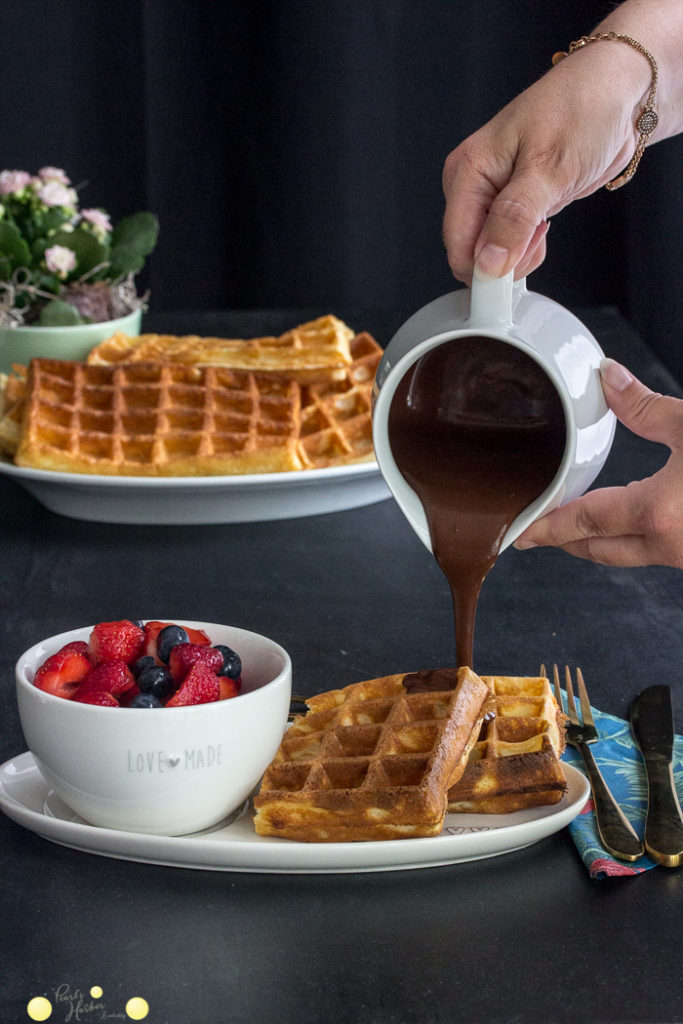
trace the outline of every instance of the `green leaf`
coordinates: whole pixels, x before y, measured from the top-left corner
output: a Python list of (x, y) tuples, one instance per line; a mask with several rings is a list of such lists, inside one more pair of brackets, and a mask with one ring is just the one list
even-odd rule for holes
[(0, 251), (0, 281), (9, 281), (12, 275), (12, 263), (8, 256), (7, 256)]
[(44, 257), (45, 250), (55, 243), (50, 239), (41, 237), (34, 241), (31, 247), (31, 251), (33, 255), (34, 261), (39, 263)]
[(49, 292), (56, 295), (59, 293), (62, 283), (57, 276), (47, 271), (40, 270), (33, 273), (33, 284), (42, 291)]
[(21, 267), (30, 265), (30, 250), (17, 228), (12, 224), (2, 220), (0, 224), (0, 277), (7, 280), (11, 275), (12, 270)]
[(50, 327), (61, 326), (71, 326), (81, 324), (88, 322), (83, 319), (75, 308), (62, 300), (56, 299), (49, 302), (42, 310), (39, 318), (37, 322), (42, 326)]
[(139, 212), (121, 220), (113, 230), (112, 239), (112, 251), (120, 246), (135, 250), (145, 256), (152, 252), (157, 242), (159, 226), (156, 216), (148, 212)]
[(144, 266), (145, 262), (145, 253), (141, 251), (137, 245), (133, 244), (129, 245), (119, 245), (112, 248), (111, 255), (111, 262), (110, 275), (113, 280), (132, 274), (136, 274), (140, 272)]
[(59, 207), (53, 207), (42, 213), (40, 221), (40, 227), (42, 232), (48, 233), (57, 229), (63, 224), (69, 221), (71, 217), (70, 213)]

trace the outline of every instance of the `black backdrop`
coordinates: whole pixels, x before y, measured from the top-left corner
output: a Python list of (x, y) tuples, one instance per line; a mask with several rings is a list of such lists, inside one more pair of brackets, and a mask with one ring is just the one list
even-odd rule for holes
[[(310, 307), (324, 312), (360, 308), (409, 312), (453, 286), (440, 241), (442, 164), (447, 152), (548, 67), (552, 53), (591, 29), (613, 6), (608, 0), (123, 0), (0, 0), (0, 164), (33, 171), (48, 163), (66, 168), (75, 184), (87, 182), (82, 201), (107, 208), (116, 217), (146, 207), (159, 215), (162, 235), (146, 276), (155, 312), (174, 309)], [(682, 138), (648, 149), (634, 181), (616, 194), (601, 192), (554, 217), (546, 263), (529, 284), (577, 311), (587, 304), (617, 305), (634, 323), (674, 374), (683, 379), (681, 195)]]

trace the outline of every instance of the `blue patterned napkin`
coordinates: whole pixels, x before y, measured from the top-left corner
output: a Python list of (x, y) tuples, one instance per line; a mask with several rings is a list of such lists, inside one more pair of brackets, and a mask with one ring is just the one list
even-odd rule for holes
[[(591, 750), (604, 778), (612, 793), (639, 836), (643, 837), (647, 805), (647, 782), (644, 764), (626, 721), (593, 708), (594, 719), (601, 739), (591, 745)], [(568, 827), (580, 855), (592, 878), (596, 879), (612, 876), (636, 875), (658, 865), (646, 855), (633, 862), (615, 860), (600, 843), (591, 796), (585, 807)], [(680, 798), (683, 791), (683, 736), (676, 735), (674, 741), (673, 765), (676, 788)], [(562, 758), (583, 772), (583, 763), (579, 753), (568, 745)]]

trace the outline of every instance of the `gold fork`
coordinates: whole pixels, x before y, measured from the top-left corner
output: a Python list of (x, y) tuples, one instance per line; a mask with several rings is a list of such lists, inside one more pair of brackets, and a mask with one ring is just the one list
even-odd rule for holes
[[(575, 703), (570, 668), (565, 666), (565, 678), (569, 723), (567, 727), (567, 741), (578, 750), (582, 757), (592, 791), (597, 827), (603, 845), (609, 853), (621, 860), (633, 861), (644, 854), (643, 846), (629, 822), (617, 804), (598, 767), (588, 745), (598, 740), (599, 736), (594, 721), (586, 688), (581, 670), (577, 668), (576, 672), (581, 711), (580, 718)], [(553, 678), (556, 701), (559, 707), (563, 708), (558, 669), (554, 664)]]

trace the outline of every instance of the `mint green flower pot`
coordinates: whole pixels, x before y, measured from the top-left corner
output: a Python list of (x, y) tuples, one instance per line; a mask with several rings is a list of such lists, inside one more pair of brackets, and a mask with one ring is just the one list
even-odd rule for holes
[(0, 328), (0, 372), (8, 374), (14, 362), (25, 366), (33, 358), (53, 358), (71, 360), (84, 360), (95, 345), (117, 332), (122, 332), (131, 336), (140, 335), (141, 311), (137, 310), (124, 317), (105, 322), (59, 327), (24, 326), (12, 328)]

